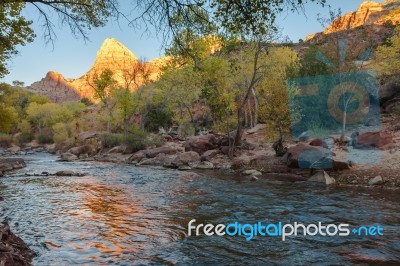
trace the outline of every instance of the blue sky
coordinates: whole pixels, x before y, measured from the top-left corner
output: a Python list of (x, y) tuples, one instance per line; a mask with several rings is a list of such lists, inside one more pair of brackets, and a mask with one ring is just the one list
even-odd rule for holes
[[(154, 35), (143, 34), (143, 30), (130, 27), (123, 21), (117, 22), (109, 22), (106, 27), (92, 30), (89, 35), (90, 41), (85, 43), (82, 39), (75, 39), (70, 33), (69, 29), (61, 27), (56, 27), (57, 39), (53, 45), (46, 45), (43, 39), (41, 28), (37, 20), (38, 18), (37, 12), (29, 8), (25, 10), (25, 14), (34, 21), (34, 27), (37, 37), (34, 42), (24, 47), (19, 47), (20, 54), (13, 59), (9, 64), (10, 74), (5, 77), (2, 81), (10, 83), (14, 80), (24, 81), (28, 85), (43, 78), (49, 70), (60, 72), (67, 78), (78, 78), (89, 70), (95, 59), (97, 50), (99, 49), (104, 39), (111, 37), (116, 38), (133, 52), (137, 57), (149, 59), (160, 57), (163, 53), (163, 49), (161, 46), (161, 40)], [(292, 40), (305, 39), (306, 35), (324, 30), (317, 20), (317, 14), (327, 17), (329, 13), (328, 7), (327, 9), (312, 3), (305, 5), (305, 14), (301, 13), (299, 14), (290, 12), (279, 15), (278, 25), (282, 30), (282, 35), (287, 35)], [(352, 11), (356, 10), (363, 0), (326, 0), (335, 9), (341, 8), (343, 14)], [(129, 8), (128, 1), (124, 1), (124, 8)]]

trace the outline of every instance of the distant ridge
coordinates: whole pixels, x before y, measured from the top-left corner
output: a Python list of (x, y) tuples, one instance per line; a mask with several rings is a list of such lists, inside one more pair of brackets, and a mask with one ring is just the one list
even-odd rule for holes
[[(95, 61), (89, 71), (77, 79), (65, 79), (62, 74), (53, 71), (49, 71), (44, 79), (32, 84), (28, 88), (38, 93), (38, 94), (48, 96), (52, 101), (57, 102), (76, 101), (82, 98), (88, 98), (95, 102), (93, 88), (88, 84), (88, 80), (95, 74), (99, 74), (106, 69), (110, 69), (113, 73), (113, 77), (120, 86), (124, 86), (124, 72), (126, 68), (130, 67), (138, 61), (137, 57), (125, 46), (114, 38), (105, 39), (97, 53)], [(169, 57), (162, 57), (146, 63), (148, 66), (150, 73), (150, 79), (155, 80), (158, 78), (164, 65), (170, 61)], [(136, 86), (132, 85), (130, 89), (135, 90)]]

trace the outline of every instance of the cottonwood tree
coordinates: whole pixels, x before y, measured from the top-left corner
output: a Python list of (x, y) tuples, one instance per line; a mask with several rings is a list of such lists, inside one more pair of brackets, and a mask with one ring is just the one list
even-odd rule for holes
[(136, 94), (131, 91), (138, 89), (141, 86), (146, 84), (150, 81), (150, 77), (151, 71), (149, 64), (143, 60), (139, 60), (132, 58), (128, 59), (124, 59), (120, 66), (123, 83), (119, 90), (116, 91), (114, 97), (116, 101), (117, 107), (121, 112), (123, 122), (124, 136), (126, 137), (128, 133), (129, 125), (129, 120), (136, 110), (138, 112), (138, 98)]
[(33, 18), (27, 18), (23, 12), (26, 7), (30, 7), (37, 11), (38, 21), (41, 25), (43, 30), (43, 36), (46, 43), (53, 43), (56, 38), (56, 33), (55, 28), (58, 23), (69, 28), (74, 36), (79, 38), (88, 39), (88, 31), (92, 28), (104, 26), (111, 17), (117, 17), (123, 14), (118, 10), (119, 0), (15, 0), (4, 0), (0, 2), (0, 78), (9, 73), (6, 64), (12, 57), (18, 53), (18, 45), (25, 45), (32, 42), (36, 36), (33, 29)]
[(112, 118), (112, 106), (109, 105), (109, 101), (111, 97), (112, 93), (115, 88), (116, 81), (113, 78), (113, 72), (109, 69), (105, 69), (99, 74), (96, 72), (90, 75), (86, 75), (86, 82), (94, 91), (94, 99), (100, 100), (104, 107), (108, 112), (109, 117), (107, 119), (107, 131), (110, 131), (110, 121)]
[(192, 109), (195, 103), (199, 101), (201, 92), (202, 82), (201, 74), (199, 71), (195, 71), (191, 66), (187, 66), (179, 69), (171, 69), (164, 73), (159, 81), (156, 85), (160, 90), (166, 101), (170, 103), (170, 108), (174, 110), (178, 110), (178, 118), (181, 122), (185, 120), (185, 114), (189, 115), (190, 122), (193, 126), (196, 132), (198, 132), (198, 126), (192, 114)]
[(290, 132), (291, 118), (291, 114), (289, 110), (289, 103), (290, 97), (293, 97), (295, 92), (287, 88), (286, 81), (288, 77), (288, 71), (289, 69), (293, 71), (298, 68), (298, 60), (296, 52), (288, 47), (276, 47), (270, 49), (268, 56), (264, 61), (266, 65), (263, 79), (257, 86), (258, 97), (260, 101), (260, 108), (259, 112), (261, 120), (267, 124), (267, 129), (269, 133), (269, 138), (282, 141), (284, 134)]
[(374, 68), (380, 76), (387, 76), (396, 74), (400, 74), (400, 26), (398, 26), (395, 31), (394, 36), (389, 39), (387, 43), (382, 45), (377, 48), (375, 57), (373, 61), (373, 66)]
[[(122, 17), (127, 19), (131, 25), (144, 25), (149, 30), (152, 25), (158, 34), (162, 34), (167, 41), (172, 36), (177, 37), (181, 28), (194, 29), (197, 24), (193, 21), (208, 20), (202, 25), (219, 25), (228, 31), (243, 34), (264, 34), (269, 29), (269, 25), (275, 21), (277, 14), (286, 10), (298, 11), (302, 10), (307, 0), (258, 0), (252, 1), (232, 0), (132, 0), (132, 7), (138, 16), (130, 18), (119, 9), (119, 0), (2, 0), (0, 4), (0, 78), (8, 73), (6, 63), (10, 58), (18, 52), (17, 46), (32, 42), (35, 37), (32, 27), (33, 21), (22, 14), (23, 8), (30, 6), (38, 11), (39, 22), (43, 28), (43, 35), (46, 42), (53, 42), (56, 37), (55, 27), (57, 22), (68, 27), (73, 35), (84, 39), (88, 39), (88, 32), (91, 28), (104, 26), (111, 17), (117, 18)], [(307, 1), (324, 5), (326, 0), (311, 0)], [(181, 19), (179, 23), (174, 23), (177, 17)], [(208, 31), (208, 27), (197, 30)]]

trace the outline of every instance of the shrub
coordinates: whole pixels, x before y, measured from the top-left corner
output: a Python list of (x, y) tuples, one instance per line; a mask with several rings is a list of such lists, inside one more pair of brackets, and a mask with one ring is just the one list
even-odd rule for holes
[(183, 137), (186, 137), (195, 135), (195, 128), (192, 123), (184, 123), (180, 125), (178, 130), (178, 134)]
[(0, 134), (0, 146), (5, 146), (3, 147), (9, 146), (12, 142), (12, 136), (7, 134), (1, 133)]
[(151, 134), (148, 135), (145, 140), (146, 147), (154, 146), (159, 147), (163, 145), (165, 141), (164, 137), (160, 135), (151, 133)]
[(105, 148), (111, 148), (117, 146), (118, 146), (124, 143), (124, 138), (123, 134), (115, 133), (106, 133), (101, 136), (102, 146)]
[(53, 138), (54, 142), (56, 143), (60, 143), (68, 139), (68, 129), (66, 124), (64, 123), (56, 123), (52, 128), (54, 133)]
[(17, 141), (21, 144), (27, 143), (32, 141), (34, 139), (34, 135), (30, 132), (23, 132), (17, 137)]
[(39, 133), (37, 136), (37, 140), (39, 144), (52, 144), (53, 142), (53, 136), (50, 134), (43, 133)]
[(144, 115), (144, 126), (146, 130), (154, 132), (159, 130), (157, 128), (162, 127), (167, 128), (171, 126), (174, 113), (166, 107), (161, 105), (162, 104), (151, 104), (147, 106), (146, 111)]
[(127, 148), (126, 152), (130, 153), (145, 149), (147, 147), (146, 140), (146, 135), (144, 132), (140, 131), (135, 131), (135, 132), (128, 134), (124, 140), (124, 144), (128, 147)]

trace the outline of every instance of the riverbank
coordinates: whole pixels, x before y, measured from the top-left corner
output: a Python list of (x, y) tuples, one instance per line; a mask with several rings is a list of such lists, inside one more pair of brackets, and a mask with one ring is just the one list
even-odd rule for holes
[[(287, 142), (288, 151), (283, 157), (277, 157), (273, 148), (273, 143), (267, 142), (263, 125), (258, 125), (252, 129), (244, 130), (242, 138), (242, 147), (235, 149), (233, 158), (228, 157), (228, 147), (223, 144), (227, 141), (223, 136), (209, 134), (192, 137), (186, 139), (176, 138), (166, 135), (164, 145), (157, 147), (152, 147), (133, 153), (126, 153), (123, 145), (109, 149), (94, 148), (94, 146), (101, 147), (100, 133), (94, 132), (86, 132), (79, 135), (77, 143), (73, 145), (44, 145), (32, 144), (22, 148), (13, 146), (2, 153), (9, 155), (14, 154), (18, 155), (35, 151), (45, 151), (59, 155), (61, 161), (97, 161), (130, 164), (138, 166), (160, 166), (182, 170), (206, 169), (239, 174), (250, 180), (256, 181), (261, 178), (267, 179), (274, 176), (291, 181), (304, 181), (309, 180), (327, 185), (346, 185), (400, 188), (400, 147), (397, 142), (400, 137), (399, 131), (386, 127), (382, 133), (370, 135), (368, 140), (384, 147), (373, 150), (356, 148), (350, 145), (339, 145), (337, 141), (338, 137), (333, 137), (330, 150), (326, 148), (326, 142), (317, 139), (298, 142)], [(312, 152), (328, 162), (328, 166), (325, 170), (307, 169), (302, 169), (300, 164), (304, 163), (302, 155)], [(386, 123), (385, 125), (395, 126), (395, 123)], [(375, 153), (375, 158), (371, 155)]]
[[(31, 265), (31, 262), (35, 254), (26, 244), (24, 241), (13, 233), (12, 233), (8, 224), (3, 222), (4, 223), (0, 223), (0, 265), (26, 266)], [(19, 169), (26, 167), (26, 164), (23, 159), (17, 158), (8, 158), (4, 159), (0, 159), (0, 178), (7, 172)], [(0, 196), (0, 201), (4, 200), (2, 196)]]
[(27, 266), (31, 265), (32, 260), (35, 255), (35, 253), (27, 246), (23, 240), (11, 232), (8, 224), (0, 223), (0, 265), (21, 266)]

